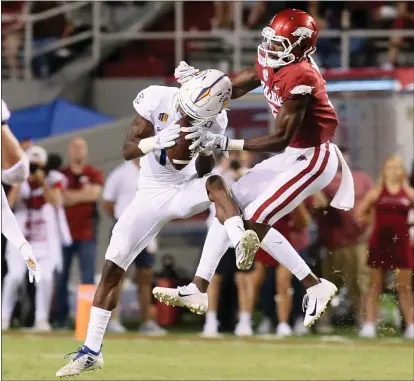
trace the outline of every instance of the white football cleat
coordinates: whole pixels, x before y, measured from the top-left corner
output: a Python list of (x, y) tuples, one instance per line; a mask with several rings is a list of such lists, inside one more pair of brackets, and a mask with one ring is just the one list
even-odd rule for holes
[(66, 365), (57, 371), (56, 374), (57, 377), (62, 377), (73, 376), (78, 375), (83, 372), (88, 371), (99, 369), (102, 369), (104, 363), (101, 350), (99, 353), (94, 352), (84, 345), (81, 349), (80, 347), (77, 352), (73, 352), (65, 356), (67, 359), (72, 353), (77, 355)]
[(329, 302), (336, 293), (338, 288), (332, 283), (324, 279), (320, 278), (321, 283), (309, 288), (306, 293), (303, 300), (303, 311), (305, 312), (304, 323), (304, 327), (309, 327), (313, 325), (319, 318), (326, 309)]
[(359, 332), (359, 337), (366, 338), (375, 338), (376, 336), (376, 328), (375, 324), (371, 323), (364, 323), (360, 331)]
[(240, 241), (237, 245), (235, 249), (236, 253), (236, 264), (238, 269), (243, 270), (248, 270), (252, 266), (256, 253), (260, 246), (260, 241), (257, 234), (252, 230), (246, 230), (243, 235)]
[(168, 305), (179, 307), (184, 307), (188, 308), (192, 312), (198, 314), (203, 314), (207, 311), (208, 307), (208, 298), (207, 293), (201, 293), (195, 284), (191, 283), (187, 286), (175, 288), (155, 287), (153, 290), (153, 294), (155, 298), (164, 303)]
[(285, 322), (280, 322), (282, 323), (279, 323), (276, 329), (276, 336), (279, 337), (287, 337), (292, 336), (293, 332), (292, 333), (292, 329), (289, 324)]

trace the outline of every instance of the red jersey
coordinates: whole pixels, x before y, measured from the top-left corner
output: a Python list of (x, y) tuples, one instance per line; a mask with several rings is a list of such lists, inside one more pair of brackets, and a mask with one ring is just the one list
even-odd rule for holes
[[(97, 209), (96, 202), (90, 202), (86, 203), (81, 203), (65, 208), (68, 222), (70, 230), (73, 240), (78, 240), (82, 241), (94, 239), (95, 237), (95, 225), (97, 213)], [(86, 164), (81, 174), (77, 174), (73, 173), (70, 167), (65, 168), (61, 171), (67, 178), (68, 181), (67, 190), (81, 190), (86, 184), (97, 184), (101, 186), (103, 185), (103, 175), (99, 170), (90, 165)]]
[(409, 233), (408, 213), (413, 204), (402, 187), (398, 193), (393, 194), (384, 186), (378, 199), (375, 206), (375, 219), (374, 228), (369, 245), (370, 251), (368, 263), (371, 267), (386, 269), (399, 268), (413, 268), (413, 254), (411, 249)]
[(264, 91), (264, 96), (270, 107), (275, 118), (283, 104), (287, 100), (297, 99), (305, 95), (311, 95), (312, 99), (309, 102), (301, 125), (298, 129), (290, 145), (291, 147), (300, 148), (306, 148), (318, 146), (330, 140), (334, 137), (338, 124), (337, 116), (333, 106), (328, 97), (324, 79), (322, 77), (315, 63), (309, 59), (305, 59), (300, 62), (284, 66), (275, 71), (271, 68), (261, 66), (257, 60), (256, 68), (261, 80)]

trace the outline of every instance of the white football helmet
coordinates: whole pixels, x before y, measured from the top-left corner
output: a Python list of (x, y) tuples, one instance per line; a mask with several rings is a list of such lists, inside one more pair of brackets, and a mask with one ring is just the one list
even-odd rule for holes
[(211, 119), (217, 116), (222, 110), (226, 108), (232, 93), (232, 86), (230, 78), (224, 73), (218, 70), (213, 69), (209, 69), (200, 72), (181, 86), (178, 95), (178, 102), (182, 109), (189, 118), (199, 122)]

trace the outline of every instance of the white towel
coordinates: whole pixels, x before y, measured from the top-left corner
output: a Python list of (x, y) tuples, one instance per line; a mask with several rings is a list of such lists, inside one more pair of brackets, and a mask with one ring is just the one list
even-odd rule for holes
[(69, 246), (73, 243), (71, 235), (70, 230), (63, 205), (59, 205), (56, 209), (57, 213), (57, 218), (58, 222), (61, 241), (62, 245), (65, 246)]
[(355, 190), (354, 183), (351, 171), (346, 162), (342, 154), (337, 145), (331, 143), (334, 147), (339, 159), (340, 159), (342, 170), (342, 176), (341, 180), (340, 185), (335, 195), (330, 204), (332, 207), (346, 211), (352, 209), (354, 205), (355, 197)]

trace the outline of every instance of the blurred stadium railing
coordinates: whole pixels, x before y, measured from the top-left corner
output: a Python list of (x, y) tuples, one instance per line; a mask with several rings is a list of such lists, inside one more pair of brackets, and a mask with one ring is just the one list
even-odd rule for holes
[[(32, 76), (32, 59), (51, 52), (60, 52), (64, 55), (64, 49), (80, 42), (90, 40), (91, 44), (87, 52), (89, 62), (95, 65), (102, 59), (105, 45), (110, 42), (124, 43), (133, 40), (145, 41), (150, 40), (167, 40), (174, 43), (174, 58), (176, 65), (185, 58), (185, 47), (187, 42), (190, 47), (203, 49), (226, 45), (226, 52), (211, 57), (217, 62), (223, 54), (231, 63), (227, 71), (237, 71), (254, 61), (257, 46), (261, 39), (261, 30), (244, 30), (242, 21), (243, 1), (234, 2), (234, 28), (230, 30), (184, 30), (184, 2), (180, 1), (173, 2), (163, 2), (151, 1), (140, 7), (125, 6), (124, 12), (134, 16), (137, 28), (115, 28), (117, 9), (108, 10), (105, 2), (92, 1), (66, 2), (50, 10), (34, 14), (25, 11), (21, 15), (2, 14), (2, 23), (9, 23), (19, 18), (24, 24), (24, 46), (21, 52), (24, 78), (29, 80)], [(34, 24), (60, 14), (75, 12), (88, 12), (92, 22), (81, 32), (69, 37), (63, 37), (37, 47), (33, 38)], [(351, 40), (357, 38), (385, 38), (384, 44), (388, 44), (388, 39), (393, 36), (410, 37), (414, 36), (414, 29), (394, 29), (390, 30), (372, 29), (348, 29), (346, 24), (342, 23), (342, 30), (320, 30), (320, 38), (327, 39), (334, 39), (339, 41), (338, 51), (340, 55), (340, 65), (343, 70), (351, 68)], [(144, 31), (145, 27), (171, 7), (174, 7), (174, 31)], [(104, 17), (109, 11), (110, 17)], [(118, 11), (122, 11), (122, 7), (118, 7)]]

